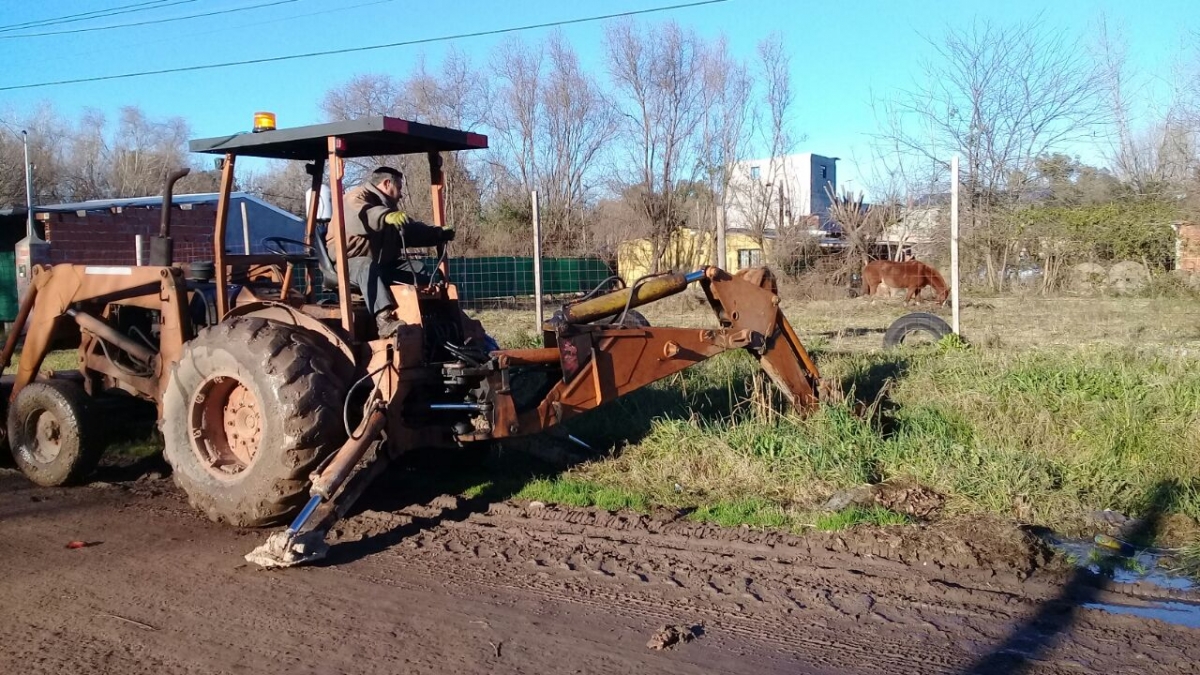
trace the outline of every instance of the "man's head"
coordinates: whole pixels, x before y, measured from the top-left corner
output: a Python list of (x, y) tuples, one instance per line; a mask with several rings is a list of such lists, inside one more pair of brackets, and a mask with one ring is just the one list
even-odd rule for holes
[(394, 201), (399, 201), (403, 195), (404, 180), (403, 175), (399, 170), (385, 166), (380, 166), (372, 172), (369, 178), (370, 184), (374, 186), (382, 193), (386, 195)]

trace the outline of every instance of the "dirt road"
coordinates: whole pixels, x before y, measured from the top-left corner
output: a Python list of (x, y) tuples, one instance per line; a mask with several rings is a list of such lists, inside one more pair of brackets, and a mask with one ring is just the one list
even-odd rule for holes
[[(0, 672), (25, 675), (71, 673), (171, 674), (184, 673), (851, 673), (1093, 672), (1166, 673), (1200, 672), (1200, 630), (1083, 607), (1102, 602), (1144, 607), (1149, 589), (1100, 590), (1090, 577), (1037, 569), (1043, 559), (1014, 531), (994, 528), (984, 549), (954, 531), (833, 535), (801, 538), (698, 526), (690, 522), (501, 503), (490, 506), (447, 497), (401, 511), (366, 511), (342, 525), (329, 565), (272, 572), (254, 570), (240, 558), (265, 535), (215, 526), (194, 515), (167, 478), (62, 490), (34, 489), (12, 471), (0, 472)], [(699, 637), (668, 649), (652, 650), (646, 643), (665, 624)], [(92, 544), (76, 550), (64, 547), (72, 539)]]

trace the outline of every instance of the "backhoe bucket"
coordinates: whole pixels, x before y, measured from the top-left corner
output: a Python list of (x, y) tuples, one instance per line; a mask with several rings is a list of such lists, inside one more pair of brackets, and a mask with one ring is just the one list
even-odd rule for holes
[(818, 402), (817, 389), (819, 385), (819, 375), (814, 363), (797, 337), (786, 317), (780, 312), (777, 318), (779, 330), (758, 357), (761, 367), (792, 405), (800, 412), (810, 409)]
[(739, 328), (761, 336), (762, 344), (746, 345), (759, 361), (761, 367), (792, 405), (801, 413), (810, 410), (818, 403), (819, 371), (788, 320), (781, 310), (777, 284), (773, 275), (767, 268), (748, 268), (731, 275), (710, 267), (706, 275), (708, 280), (706, 290), (711, 303), (731, 328)]

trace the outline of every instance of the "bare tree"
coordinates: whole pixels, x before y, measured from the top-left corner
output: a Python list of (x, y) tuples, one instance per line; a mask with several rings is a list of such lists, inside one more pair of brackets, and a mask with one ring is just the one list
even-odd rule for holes
[(108, 161), (111, 173), (110, 184), (111, 197), (131, 197), (157, 194), (161, 191), (164, 176), (174, 170), (187, 165), (188, 161), (184, 148), (190, 132), (185, 121), (177, 117), (159, 121), (151, 120), (139, 108), (128, 106), (121, 109), (117, 129), (112, 140)]
[(616, 132), (616, 115), (598, 82), (581, 67), (576, 52), (561, 34), (556, 33), (540, 44), (531, 46), (518, 41), (506, 43), (495, 54), (492, 65), (499, 85), (490, 121), (498, 141), (492, 167), (500, 183), (497, 199), (503, 204), (503, 210), (514, 222), (505, 225), (529, 227), (529, 192), (536, 189), (540, 192), (544, 243), (548, 251), (588, 251), (588, 216), (597, 178), (598, 155)]
[[(360, 75), (326, 93), (321, 107), (327, 118), (337, 120), (382, 115), (388, 115), (425, 123), (471, 130), (483, 124), (489, 105), (490, 92), (486, 81), (461, 53), (451, 52), (443, 62), (438, 73), (431, 73), (423, 60), (409, 77), (401, 82), (387, 75)], [(479, 239), (480, 188), (477, 181), (479, 158), (471, 159), (472, 153), (448, 153), (443, 158), (447, 224), (457, 230), (460, 250), (469, 250)], [(354, 183), (376, 166), (386, 164), (400, 168), (406, 175), (408, 184), (406, 208), (416, 214), (432, 213), (431, 194), (421, 187), (429, 184), (429, 169), (424, 155), (397, 157), (373, 157), (347, 162), (347, 182)]]
[[(135, 106), (122, 108), (118, 125), (112, 129), (103, 115), (96, 110), (85, 110), (75, 125), (67, 123), (50, 108), (43, 106), (27, 117), (22, 127), (29, 130), (30, 154), (34, 169), (35, 201), (43, 204), (56, 201), (124, 197), (139, 197), (161, 194), (164, 178), (170, 171), (187, 166), (194, 171), (176, 186), (178, 192), (207, 192), (216, 189), (217, 179), (214, 171), (206, 170), (186, 152), (185, 143), (190, 134), (187, 124), (182, 118), (152, 119)], [(24, 203), (24, 162), (19, 135), (8, 128), (9, 134), (0, 133), (0, 197), (12, 203)]]
[(306, 212), (305, 191), (311, 188), (311, 179), (302, 162), (278, 160), (270, 163), (265, 171), (248, 174), (244, 180), (245, 190), (265, 200), (298, 216), (304, 216)]
[[(321, 109), (326, 119), (335, 121), (380, 116), (402, 116), (400, 105), (403, 85), (390, 76), (382, 74), (360, 74), (352, 77), (346, 82), (327, 91), (322, 100)], [(378, 156), (362, 159), (354, 159), (346, 161), (347, 183), (355, 183), (379, 164), (396, 163), (396, 158)]]
[(584, 208), (590, 199), (596, 178), (597, 157), (617, 131), (618, 120), (609, 101), (596, 81), (584, 71), (574, 50), (561, 34), (556, 33), (548, 40), (549, 68), (542, 94), (542, 108), (545, 113), (544, 137), (545, 157), (541, 183), (548, 197), (547, 204), (552, 226), (561, 232), (566, 242), (574, 242), (574, 250), (585, 251), (589, 247)]
[(784, 221), (789, 214), (787, 188), (789, 183), (788, 166), (785, 157), (794, 150), (795, 143), (791, 120), (795, 102), (795, 96), (791, 86), (790, 56), (785, 49), (781, 34), (777, 33), (759, 42), (757, 50), (762, 82), (762, 104), (767, 113), (755, 120), (756, 132), (768, 153), (764, 173), (745, 182), (742, 206), (746, 221), (754, 237), (761, 243), (767, 230), (785, 228), (789, 223)]
[[(700, 159), (711, 199), (700, 207), (708, 212), (701, 219), (702, 223), (713, 223), (713, 229), (725, 226), (733, 199), (730, 194), (739, 161), (743, 158), (750, 141), (753, 80), (745, 64), (735, 60), (729, 52), (727, 41), (722, 37), (707, 53), (704, 69), (705, 114)], [(716, 236), (717, 244), (713, 262), (722, 267), (728, 266), (721, 236)], [(697, 223), (697, 228), (707, 232), (709, 228)]]
[(492, 57), (492, 71), (498, 86), (489, 123), (494, 132), (493, 167), (510, 186), (520, 193), (519, 199), (536, 188), (538, 181), (539, 166), (538, 157), (542, 113), (541, 90), (544, 73), (544, 58), (541, 46), (531, 46), (517, 38), (502, 45)]
[(694, 32), (683, 29), (673, 22), (643, 30), (629, 20), (613, 24), (605, 33), (609, 70), (626, 121), (622, 127), (630, 167), (635, 167), (633, 175), (617, 177), (619, 184), (634, 187), (639, 209), (649, 232), (653, 250), (652, 271), (658, 271), (668, 244), (676, 231), (686, 223), (686, 213), (680, 208), (685, 196), (680, 190), (681, 184), (692, 181), (699, 172), (699, 134), (704, 116), (703, 44)]
[(882, 145), (945, 167), (954, 153), (964, 156), (966, 225), (964, 235), (973, 239), (982, 252), (992, 287), (1001, 288), (1004, 268), (1013, 245), (1004, 211), (1020, 200), (1036, 158), (1089, 135), (1107, 122), (1110, 114), (1103, 103), (1104, 79), (1102, 69), (1096, 68), (1078, 37), (1044, 24), (1040, 19), (1003, 25), (980, 20), (965, 28), (949, 28), (939, 39), (929, 39), (935, 57), (924, 64), (922, 76), (907, 90), (900, 91), (884, 103), (886, 127), (880, 136)]
[(30, 160), (33, 165), (33, 194), (35, 203), (47, 203), (70, 197), (64, 186), (63, 169), (66, 153), (61, 140), (69, 135), (69, 125), (50, 104), (42, 104), (24, 114), (14, 110), (4, 111), (0, 116), (5, 122), (0, 128), (0, 203), (23, 205), (26, 200), (24, 142), (20, 131), (27, 130)]
[(863, 193), (853, 193), (844, 190), (839, 196), (830, 186), (826, 186), (826, 191), (831, 203), (830, 216), (841, 228), (845, 245), (842, 254), (842, 274), (847, 274), (859, 269), (869, 261), (872, 249), (887, 229), (897, 223), (900, 218), (899, 205), (894, 202), (886, 201), (875, 204), (865, 204)]
[(1194, 110), (1198, 101), (1193, 95), (1194, 77), (1200, 73), (1200, 67), (1191, 72), (1187, 61), (1175, 64), (1173, 76), (1167, 79), (1168, 95), (1164, 103), (1150, 108), (1148, 122), (1139, 124), (1133, 108), (1136, 100), (1141, 108), (1154, 98), (1146, 94), (1150, 83), (1128, 64), (1126, 43), (1118, 31), (1111, 31), (1103, 19), (1098, 25), (1096, 49), (1105, 80), (1105, 91), (1114, 121), (1115, 133), (1108, 159), (1118, 177), (1130, 184), (1137, 195), (1156, 197), (1178, 192), (1182, 187), (1196, 179), (1195, 171), (1200, 164), (1197, 136), (1200, 131), (1200, 118)]
[(75, 199), (85, 200), (103, 197), (113, 194), (111, 163), (110, 162), (112, 150), (107, 135), (107, 122), (105, 117), (99, 110), (87, 109), (83, 113), (69, 141), (69, 151), (71, 158), (71, 169), (67, 177), (68, 189)]

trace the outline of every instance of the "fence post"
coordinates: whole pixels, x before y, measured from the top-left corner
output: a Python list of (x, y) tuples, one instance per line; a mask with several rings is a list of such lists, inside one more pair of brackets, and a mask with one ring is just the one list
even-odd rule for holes
[(538, 194), (536, 190), (531, 192), (532, 207), (534, 255), (533, 257), (534, 275), (535, 305), (536, 322), (535, 331), (540, 333), (544, 321), (543, 298), (542, 257), (542, 243)]
[(950, 252), (951, 256), (950, 266), (951, 282), (952, 329), (955, 334), (960, 334), (959, 273), (959, 185), (960, 181), (959, 164), (959, 158), (956, 154), (952, 159), (951, 166), (952, 181), (951, 190)]
[(723, 270), (728, 270), (727, 260), (726, 225), (726, 218), (727, 210), (723, 199), (721, 207), (716, 215), (716, 241), (715, 245), (716, 249), (716, 261), (717, 267)]
[(141, 234), (135, 234), (135, 266), (145, 266), (145, 258), (144, 254), (145, 248), (145, 235)]

